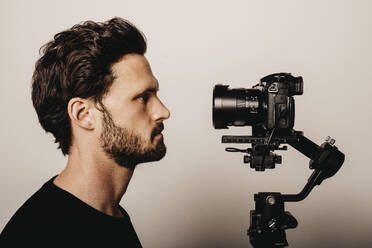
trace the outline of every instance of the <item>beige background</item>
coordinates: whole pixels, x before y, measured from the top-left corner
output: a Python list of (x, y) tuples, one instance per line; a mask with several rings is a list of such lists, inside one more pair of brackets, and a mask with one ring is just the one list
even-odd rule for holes
[(371, 84), (372, 32), (371, 1), (195, 1), (9, 1), (0, 2), (0, 80), (1, 132), (0, 153), (0, 231), (20, 205), (45, 182), (64, 168), (66, 160), (56, 148), (51, 135), (46, 135), (39, 125), (30, 98), (30, 79), (40, 46), (52, 38), (54, 34), (84, 20), (103, 21), (115, 16), (126, 18), (136, 24), (148, 37), (148, 58), (160, 83), (160, 96), (171, 111), (171, 119), (165, 122), (165, 141), (168, 147), (167, 156), (160, 162), (139, 166), (122, 201), (130, 215), (144, 247), (158, 248), (169, 247), (248, 247), (249, 241), (245, 231), (249, 226), (249, 211), (254, 208), (253, 193), (261, 191), (279, 191), (283, 193), (298, 193), (311, 173), (308, 167), (308, 159), (292, 148), (282, 154), (284, 164), (264, 173), (256, 172), (242, 163), (243, 154), (226, 153), (220, 141), (222, 134), (250, 134), (250, 128), (235, 128), (227, 130), (213, 130), (211, 118), (212, 90), (216, 83), (228, 83), (235, 87), (251, 87), (263, 76), (276, 72), (290, 72), (304, 77), (304, 95), (296, 97), (296, 129), (304, 131), (304, 135), (320, 145), (328, 134), (336, 140), (336, 144), (346, 155), (344, 166), (335, 176), (314, 189), (308, 198), (298, 203), (288, 203), (286, 207), (299, 221), (298, 229), (286, 231), (290, 247), (371, 247), (372, 215), (370, 146), (371, 138)]

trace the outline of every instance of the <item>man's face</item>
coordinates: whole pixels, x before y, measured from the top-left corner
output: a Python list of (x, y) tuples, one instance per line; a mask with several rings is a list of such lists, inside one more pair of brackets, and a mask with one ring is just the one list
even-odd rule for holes
[(113, 65), (112, 69), (115, 79), (107, 94), (102, 101), (105, 108), (103, 112), (102, 124), (102, 128), (100, 136), (100, 142), (103, 149), (118, 165), (134, 168), (139, 163), (160, 160), (166, 154), (166, 148), (163, 141), (163, 136), (159, 133), (164, 129), (163, 121), (169, 118), (170, 114), (169, 110), (163, 105), (157, 95), (159, 89), (159, 85), (156, 79), (153, 75), (149, 64), (144, 56), (136, 54), (129, 54), (124, 56), (121, 60)]

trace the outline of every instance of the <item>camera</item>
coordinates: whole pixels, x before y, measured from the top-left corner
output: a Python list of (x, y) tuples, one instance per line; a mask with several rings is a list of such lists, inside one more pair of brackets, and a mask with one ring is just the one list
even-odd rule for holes
[(249, 89), (242, 88), (230, 89), (228, 85), (216, 85), (213, 91), (213, 124), (216, 129), (223, 129), (229, 126), (244, 126), (249, 125), (261, 127), (264, 130), (270, 130), (275, 127), (279, 129), (292, 129), (294, 125), (295, 105), (293, 95), (303, 95), (303, 81), (302, 77), (295, 77), (288, 73), (275, 73), (262, 78), (258, 84)]

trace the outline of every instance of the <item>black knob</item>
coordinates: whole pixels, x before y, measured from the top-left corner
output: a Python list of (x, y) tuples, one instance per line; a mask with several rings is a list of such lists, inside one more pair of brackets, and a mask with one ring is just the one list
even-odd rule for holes
[(250, 163), (251, 161), (251, 156), (249, 155), (245, 155), (244, 158), (244, 163)]

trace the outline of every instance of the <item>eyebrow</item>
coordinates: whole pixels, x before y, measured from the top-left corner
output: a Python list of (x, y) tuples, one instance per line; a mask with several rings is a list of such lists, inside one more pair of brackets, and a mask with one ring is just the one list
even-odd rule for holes
[(155, 92), (159, 91), (159, 87), (157, 84), (157, 87), (149, 87), (143, 90), (139, 93), (135, 95), (135, 99), (136, 98), (146, 93), (157, 93)]

